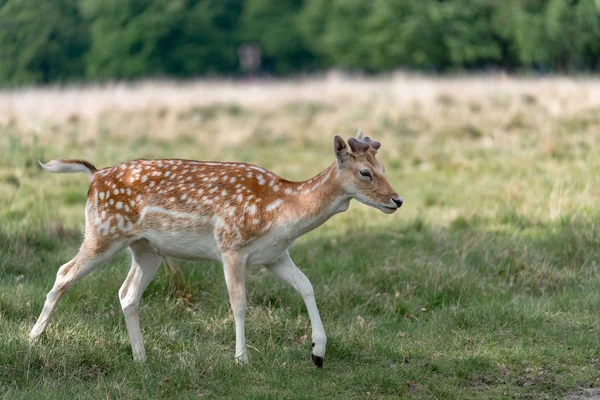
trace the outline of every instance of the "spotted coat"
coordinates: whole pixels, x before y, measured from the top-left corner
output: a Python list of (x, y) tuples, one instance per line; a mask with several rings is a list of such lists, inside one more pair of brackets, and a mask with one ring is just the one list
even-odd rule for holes
[(295, 239), (322, 224), (332, 216), (347, 209), (351, 198), (389, 214), (394, 213), (404, 202), (385, 179), (383, 166), (375, 157), (381, 143), (365, 138), (360, 130), (357, 137), (349, 139), (347, 144), (339, 135), (334, 137), (335, 162), (315, 177), (301, 182), (288, 181), (263, 168), (251, 164), (227, 162), (204, 162), (178, 159), (136, 160), (100, 170), (83, 160), (57, 159), (41, 166), (51, 172), (84, 172), (91, 181), (88, 193), (85, 236), (77, 255), (59, 268), (54, 286), (47, 296), (42, 312), (30, 334), (30, 339), (35, 342), (46, 329), (60, 299), (72, 285), (128, 247), (132, 254), (132, 266), (118, 293), (131, 342), (134, 359), (142, 361), (146, 357), (138, 316), (139, 304), (143, 292), (166, 257), (197, 259), (210, 259), (222, 262), (235, 323), (236, 341), (235, 360), (247, 362), (244, 326), (246, 306), (245, 274), (247, 265), (263, 265), (281, 279), (291, 284), (303, 296), (312, 326), (312, 358), (317, 366), (322, 366), (326, 345), (326, 337), (309, 279), (296, 267), (287, 250)]
[[(285, 223), (287, 217), (293, 218), (293, 210), (300, 202), (310, 206), (312, 193), (329, 179), (334, 171), (332, 166), (310, 180), (303, 182), (292, 182), (284, 179), (263, 168), (251, 164), (239, 163), (202, 162), (178, 159), (157, 160), (137, 160), (96, 171), (88, 193), (87, 217), (92, 222), (97, 242), (100, 247), (105, 247), (115, 240), (133, 238), (148, 230), (212, 230), (222, 251), (244, 247), (250, 242), (268, 233), (275, 223)], [(59, 160), (65, 164), (71, 160)]]

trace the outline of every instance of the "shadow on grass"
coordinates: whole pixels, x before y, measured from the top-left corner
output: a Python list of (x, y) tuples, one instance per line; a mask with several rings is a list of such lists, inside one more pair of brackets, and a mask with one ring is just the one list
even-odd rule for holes
[[(312, 281), (321, 312), (330, 337), (328, 352), (329, 369), (354, 380), (362, 373), (353, 390), (362, 393), (375, 384), (380, 394), (443, 393), (449, 388), (431, 388), (438, 382), (477, 391), (487, 388), (513, 386), (519, 390), (534, 390), (558, 393), (587, 382), (588, 373), (564, 378), (565, 369), (589, 367), (588, 349), (598, 348), (598, 260), (600, 247), (594, 218), (561, 220), (551, 224), (537, 222), (509, 212), (499, 221), (458, 218), (446, 228), (430, 226), (420, 218), (374, 230), (340, 232), (338, 236), (316, 233), (299, 241), (292, 251), (293, 259)], [(123, 380), (121, 367), (130, 363), (129, 347), (116, 295), (129, 263), (124, 256), (87, 278), (66, 297), (53, 324), (61, 326), (37, 350), (29, 351), (24, 334), (36, 318), (59, 265), (73, 256), (79, 244), (76, 232), (61, 234), (42, 226), (17, 235), (0, 229), (0, 296), (1, 324), (8, 333), (0, 346), (0, 380), (15, 388), (32, 387), (32, 380), (71, 379), (79, 383), (104, 379)], [(185, 366), (180, 352), (189, 353), (198, 339), (212, 344), (209, 354), (221, 368), (227, 369), (232, 340), (232, 323), (227, 310), (227, 297), (220, 267), (212, 262), (208, 267), (181, 262), (183, 290), (178, 298), (168, 298), (172, 283), (167, 273), (162, 270), (144, 295), (142, 322), (146, 327), (151, 356), (170, 361), (174, 367), (165, 373), (184, 387), (191, 385), (173, 376)], [(258, 321), (247, 319), (249, 340), (254, 343), (261, 360), (248, 374), (260, 374), (270, 384), (275, 384), (263, 375), (276, 363), (289, 362), (290, 350), (308, 354), (303, 336), (310, 333), (303, 304), (297, 293), (260, 269), (248, 273), (250, 315)], [(163, 368), (155, 359), (150, 374), (160, 374)], [(74, 329), (60, 321), (80, 321)], [(90, 316), (98, 322), (98, 327), (89, 327)], [(529, 371), (541, 367), (545, 376)], [(198, 376), (185, 375), (192, 383)], [(275, 351), (262, 353), (272, 345)]]

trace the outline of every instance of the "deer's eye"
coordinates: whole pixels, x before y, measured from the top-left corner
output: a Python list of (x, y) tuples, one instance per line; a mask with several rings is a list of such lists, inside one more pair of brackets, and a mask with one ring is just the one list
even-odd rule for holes
[(360, 175), (364, 177), (369, 177), (367, 178), (372, 179), (372, 177), (371, 173), (367, 170), (361, 170), (360, 173)]

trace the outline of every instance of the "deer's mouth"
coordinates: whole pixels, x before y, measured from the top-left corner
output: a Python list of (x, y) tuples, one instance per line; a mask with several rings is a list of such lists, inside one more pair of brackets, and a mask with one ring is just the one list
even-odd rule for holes
[(381, 205), (379, 208), (385, 213), (387, 214), (391, 214), (398, 210), (398, 207), (393, 207), (385, 206)]
[(369, 199), (364, 199), (359, 197), (355, 197), (355, 199), (364, 204), (371, 207), (378, 209), (383, 212), (387, 214), (391, 214), (397, 211), (398, 207), (394, 206), (384, 205), (384, 204), (373, 201), (367, 200)]

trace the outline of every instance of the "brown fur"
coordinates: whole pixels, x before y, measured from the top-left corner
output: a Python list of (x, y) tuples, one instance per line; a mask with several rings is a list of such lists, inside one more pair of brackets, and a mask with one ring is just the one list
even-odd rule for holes
[[(391, 214), (403, 204), (384, 176), (384, 168), (376, 158), (377, 143), (351, 139), (347, 144), (337, 135), (333, 140), (337, 161), (315, 177), (303, 182), (290, 182), (258, 166), (242, 163), (193, 161), (189, 160), (136, 160), (98, 171), (91, 163), (79, 160), (54, 160), (41, 166), (52, 172), (86, 172), (91, 180), (86, 208), (86, 229), (84, 241), (77, 256), (60, 268), (54, 286), (48, 294), (42, 312), (30, 334), (31, 340), (36, 340), (45, 330), (60, 298), (76, 282), (128, 246), (132, 254), (132, 266), (119, 294), (135, 358), (142, 361), (145, 356), (138, 315), (139, 302), (142, 294), (166, 256), (199, 259), (207, 258), (222, 261), (236, 326), (236, 357), (243, 362), (247, 360), (244, 332), (246, 265), (264, 265), (276, 275), (292, 285), (303, 296), (313, 327), (313, 359), (321, 367), (325, 350), (326, 338), (316, 305), (311, 283), (289, 257), (288, 249), (295, 239), (320, 225), (336, 213), (345, 211), (353, 198)], [(75, 168), (64, 164), (79, 164)]]

